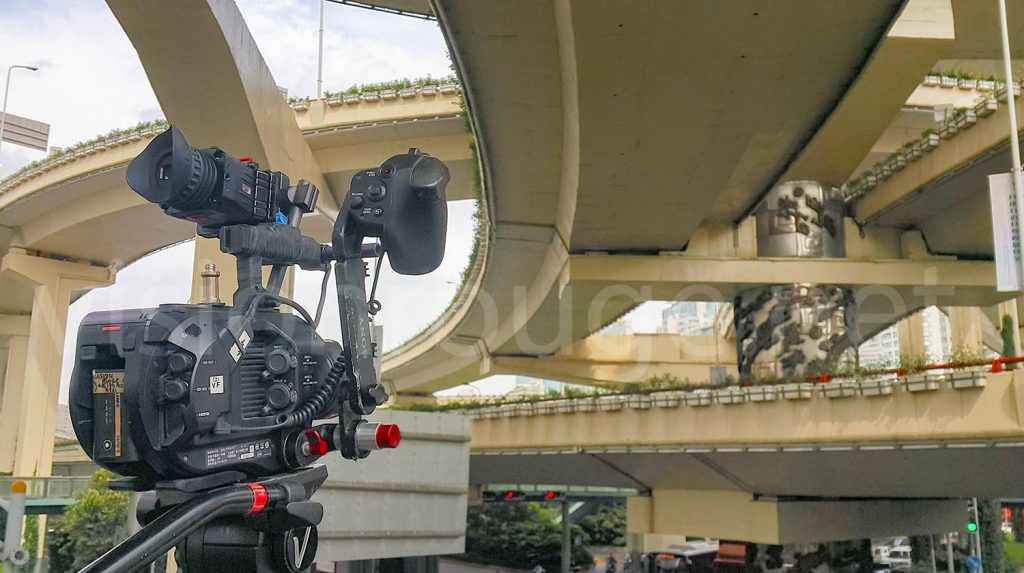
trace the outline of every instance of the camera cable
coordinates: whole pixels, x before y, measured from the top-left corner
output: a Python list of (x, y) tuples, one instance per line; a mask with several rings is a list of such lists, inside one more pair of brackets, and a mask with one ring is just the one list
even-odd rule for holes
[(368, 302), (369, 319), (372, 321), (374, 316), (382, 309), (382, 303), (378, 300), (376, 300), (375, 296), (383, 260), (386, 253), (378, 257), (375, 267), (374, 275)]

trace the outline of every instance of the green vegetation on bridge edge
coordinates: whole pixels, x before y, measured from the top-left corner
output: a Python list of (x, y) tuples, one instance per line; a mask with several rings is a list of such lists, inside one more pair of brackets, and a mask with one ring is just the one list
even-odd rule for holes
[[(536, 403), (566, 399), (611, 396), (646, 395), (658, 392), (712, 390), (733, 387), (769, 386), (798, 383), (820, 383), (827, 379), (866, 379), (892, 375), (892, 369), (885, 365), (858, 366), (851, 363), (821, 367), (809, 376), (801, 378), (770, 378), (739, 380), (733, 376), (727, 376), (715, 385), (709, 381), (697, 382), (665, 374), (634, 382), (610, 384), (585, 389), (567, 388), (562, 392), (552, 390), (542, 396), (498, 396), (490, 400), (449, 401), (444, 403), (417, 403), (406, 405), (398, 404), (390, 407), (397, 410), (422, 411), (469, 411), (486, 407)], [(991, 366), (991, 357), (983, 353), (963, 348), (956, 348), (946, 358), (952, 372)], [(898, 368), (903, 376), (923, 373), (929, 365), (925, 356), (901, 356)]]

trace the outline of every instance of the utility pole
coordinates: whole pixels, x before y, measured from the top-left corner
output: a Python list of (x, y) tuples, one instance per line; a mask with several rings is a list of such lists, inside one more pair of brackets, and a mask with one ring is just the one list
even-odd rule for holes
[(954, 555), (952, 545), (951, 535), (947, 532), (944, 537), (946, 544), (947, 568), (947, 573), (954, 573), (954, 561), (953, 563)]
[(322, 77), (323, 73), (323, 61), (324, 53), (323, 48), (324, 30), (325, 8), (326, 0), (320, 0), (319, 36), (318, 57), (317, 82), (317, 99), (321, 99), (323, 92), (323, 81)]
[(1021, 227), (1024, 222), (1024, 175), (1021, 168), (1021, 156), (1014, 96), (1014, 82), (1011, 61), (1006, 6), (1005, 0), (998, 0), (1005, 76), (1010, 133), (1010, 142), (1012, 162), (1012, 175), (1014, 187), (1015, 211), (1018, 233), (1016, 248), (1018, 255), (1018, 276), (1024, 276), (1024, 231)]

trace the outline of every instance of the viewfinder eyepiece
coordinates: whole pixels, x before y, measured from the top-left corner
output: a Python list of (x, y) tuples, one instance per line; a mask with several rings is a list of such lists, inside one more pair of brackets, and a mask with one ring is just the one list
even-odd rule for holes
[(140, 155), (129, 164), (126, 175), (128, 185), (148, 201), (158, 204), (168, 215), (198, 223), (200, 236), (215, 236), (221, 226), (235, 224), (256, 224), (274, 221), (281, 207), (280, 202), (287, 202), (288, 178), (283, 173), (260, 170), (257, 164), (238, 160), (216, 147), (198, 149), (190, 146), (182, 132), (172, 125), (168, 130), (154, 138)]

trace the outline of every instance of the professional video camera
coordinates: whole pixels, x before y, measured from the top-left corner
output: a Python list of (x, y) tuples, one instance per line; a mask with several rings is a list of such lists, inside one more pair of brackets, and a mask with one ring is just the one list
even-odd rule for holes
[[(207, 571), (305, 571), (312, 565), (322, 507), (309, 499), (327, 476), (324, 466), (309, 466), (332, 450), (351, 460), (362, 459), (375, 449), (396, 447), (401, 436), (396, 425), (370, 423), (363, 418), (388, 399), (376, 375), (370, 320), (380, 303), (366, 298), (367, 259), (388, 256), (393, 269), (400, 274), (425, 274), (437, 268), (443, 258), (447, 216), (445, 188), (451, 176), (444, 163), (415, 149), (355, 174), (328, 245), (302, 235), (298, 228), (303, 216), (314, 210), (319, 191), (307, 181), (291, 186), (286, 174), (262, 170), (249, 159), (237, 160), (218, 148), (194, 149), (174, 126), (154, 139), (127, 168), (128, 186), (173, 217), (196, 222), (199, 236), (219, 238), (221, 249), (237, 258), (238, 286), (231, 303), (165, 304), (157, 308), (95, 312), (86, 317), (79, 330), (78, 349), (70, 392), (71, 419), (82, 447), (97, 464), (125, 476), (111, 487), (146, 492), (138, 506), (141, 530), (82, 571), (137, 571), (176, 545), (180, 565), (191, 573)], [(319, 306), (314, 318), (297, 303), (279, 294), (289, 265), (325, 272)], [(315, 331), (323, 309), (331, 264), (335, 270), (344, 346), (322, 339)], [(298, 314), (278, 312), (279, 304), (292, 307)], [(263, 265), (273, 265), (265, 287)], [(380, 243), (363, 243), (374, 236)]]

